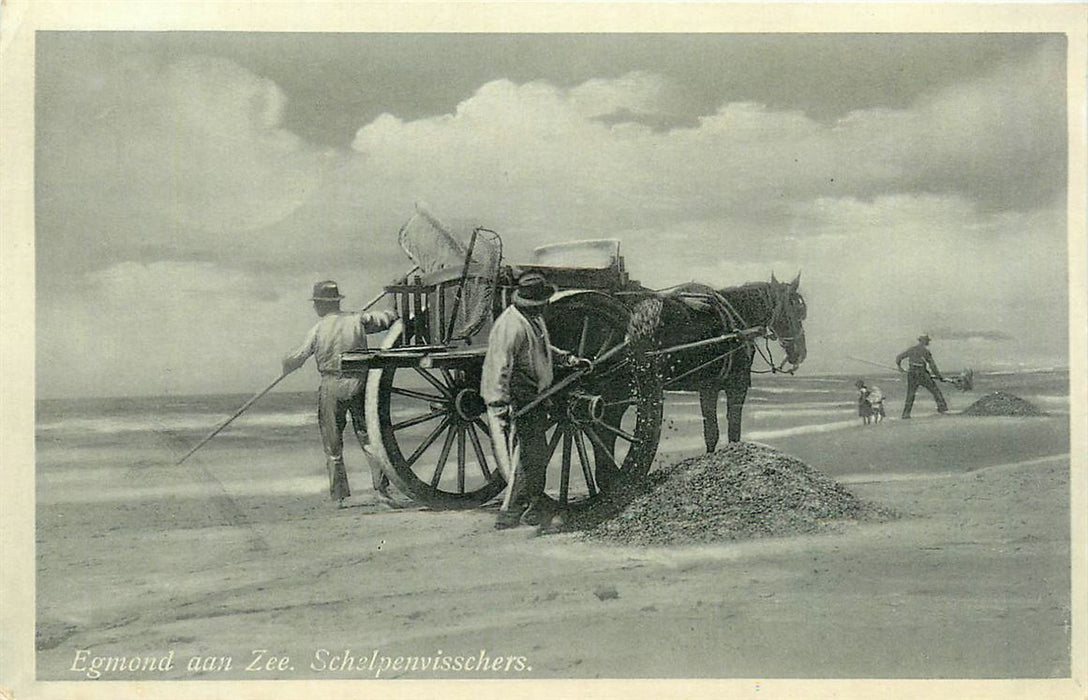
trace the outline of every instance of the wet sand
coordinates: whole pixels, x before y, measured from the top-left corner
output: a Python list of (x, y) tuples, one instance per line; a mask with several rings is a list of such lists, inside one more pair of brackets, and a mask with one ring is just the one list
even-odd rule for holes
[[(799, 432), (757, 422), (759, 441), (788, 453), (848, 485), (858, 496), (902, 513), (894, 522), (844, 525), (827, 534), (669, 548), (616, 547), (581, 542), (572, 534), (538, 537), (531, 528), (496, 532), (491, 509), (462, 512), (387, 509), (371, 500), (361, 453), (347, 454), (355, 495), (342, 511), (327, 500), (319, 446), (295, 447), (274, 443), (257, 450), (212, 445), (181, 467), (150, 460), (99, 466), (94, 490), (79, 481), (38, 484), (38, 675), (41, 680), (86, 680), (96, 657), (162, 658), (159, 669), (102, 673), (105, 680), (151, 679), (600, 678), (1058, 678), (1070, 675), (1069, 416), (1029, 418), (941, 416), (917, 409), (915, 419)], [(671, 405), (658, 459), (662, 464), (700, 453), (696, 409)], [(415, 671), (392, 668), (397, 656), (416, 657)], [(482, 656), (502, 669), (479, 671)], [(439, 669), (420, 670), (424, 656)]]

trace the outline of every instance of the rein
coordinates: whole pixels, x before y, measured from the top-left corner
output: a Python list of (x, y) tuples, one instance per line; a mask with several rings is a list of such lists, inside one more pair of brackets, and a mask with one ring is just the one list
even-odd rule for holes
[[(737, 334), (739, 342), (732, 348), (667, 381), (666, 386), (676, 383), (690, 375), (718, 362), (723, 362), (718, 377), (723, 378), (731, 372), (735, 353), (743, 349), (751, 348), (752, 355), (758, 353), (769, 369), (763, 370), (748, 369), (753, 373), (781, 373), (794, 374), (797, 368), (784, 369), (788, 361), (785, 356), (777, 365), (774, 360), (770, 341), (775, 340), (784, 344), (794, 340), (795, 336), (780, 336), (773, 329), (784, 314), (788, 301), (788, 294), (778, 293), (768, 282), (744, 288), (733, 288), (745, 295), (754, 295), (763, 308), (769, 309), (769, 318), (763, 323), (750, 325), (735, 303), (726, 298), (724, 293), (704, 285), (689, 285), (689, 291), (681, 292), (678, 296), (704, 300), (713, 308), (726, 332)], [(654, 354), (668, 354), (680, 348), (671, 348), (654, 352)], [(723, 337), (700, 342), (700, 344), (727, 340)], [(758, 343), (759, 337), (764, 339), (763, 348)], [(692, 286), (698, 287), (698, 291), (692, 290)]]
[[(775, 365), (770, 341), (775, 340), (783, 344), (794, 341), (796, 336), (781, 336), (773, 329), (785, 311), (788, 295), (774, 292), (769, 282), (767, 285), (758, 287), (755, 290), (764, 306), (771, 309), (770, 316), (763, 325), (763, 332), (751, 340), (745, 340), (745, 344), (750, 344), (768, 366), (768, 370), (749, 370), (754, 373), (779, 373), (794, 374), (797, 368), (784, 369), (788, 359), (784, 356), (779, 364)], [(762, 349), (756, 341), (759, 337), (763, 337), (764, 343)], [(738, 312), (737, 316), (743, 323), (743, 319)], [(723, 365), (723, 374), (726, 373), (726, 365)], [(724, 295), (717, 295), (727, 302)], [(731, 309), (736, 313), (735, 309), (730, 305)]]

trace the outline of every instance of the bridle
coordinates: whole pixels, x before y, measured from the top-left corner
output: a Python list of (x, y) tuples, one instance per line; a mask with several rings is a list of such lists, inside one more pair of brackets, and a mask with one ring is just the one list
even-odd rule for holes
[[(756, 373), (781, 373), (794, 374), (799, 365), (795, 364), (787, 370), (785, 367), (788, 361), (788, 353), (776, 366), (771, 350), (770, 341), (776, 341), (785, 349), (788, 345), (797, 341), (800, 335), (780, 335), (775, 328), (786, 314), (791, 300), (791, 296), (795, 295), (802, 312), (799, 318), (803, 320), (806, 307), (803, 297), (796, 291), (790, 291), (790, 285), (781, 283), (773, 283), (759, 290), (762, 301), (772, 308), (770, 317), (766, 323), (762, 336), (764, 340), (763, 348), (753, 342), (753, 346), (767, 364), (770, 370), (762, 371), (752, 370)], [(791, 329), (795, 325), (791, 322)]]

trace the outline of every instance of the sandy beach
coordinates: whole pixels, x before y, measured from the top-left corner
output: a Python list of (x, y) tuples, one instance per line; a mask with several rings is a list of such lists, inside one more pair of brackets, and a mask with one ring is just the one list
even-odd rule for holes
[[(134, 448), (125, 463), (88, 460), (79, 470), (40, 471), (37, 514), (37, 672), (40, 680), (584, 678), (1058, 678), (1070, 675), (1069, 424), (1057, 399), (1043, 417), (969, 416), (956, 414), (982, 393), (951, 394), (952, 415), (939, 416), (921, 400), (912, 420), (862, 427), (846, 406), (834, 419), (804, 422), (773, 404), (752, 404), (745, 437), (790, 454), (842, 483), (858, 496), (901, 514), (889, 523), (845, 522), (821, 535), (766, 538), (687, 547), (623, 547), (584, 542), (573, 532), (541, 537), (531, 528), (495, 532), (492, 507), (469, 511), (390, 510), (372, 500), (361, 454), (348, 452), (355, 494), (342, 511), (327, 500), (319, 444), (308, 439), (213, 444), (180, 468), (162, 460), (163, 444)], [(670, 395), (658, 464), (700, 454), (698, 412), (689, 395)], [(141, 658), (137, 670), (107, 670), (107, 657)], [(783, 406), (804, 416), (808, 398), (794, 391)]]

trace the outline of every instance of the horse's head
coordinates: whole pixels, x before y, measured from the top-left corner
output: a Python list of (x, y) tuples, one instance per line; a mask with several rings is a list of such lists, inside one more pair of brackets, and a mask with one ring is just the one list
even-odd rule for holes
[(800, 272), (790, 283), (780, 282), (772, 275), (770, 286), (775, 306), (768, 327), (786, 352), (786, 360), (796, 368), (806, 358), (806, 346), (803, 322), (807, 314), (805, 302), (798, 290), (800, 279)]

